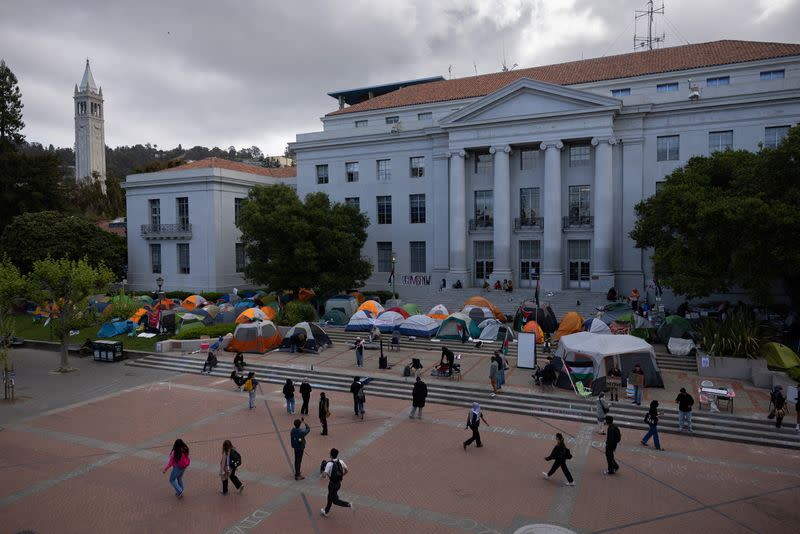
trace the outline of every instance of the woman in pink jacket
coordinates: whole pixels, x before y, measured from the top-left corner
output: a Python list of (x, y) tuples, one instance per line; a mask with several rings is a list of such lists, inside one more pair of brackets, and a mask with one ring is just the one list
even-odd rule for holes
[(169, 460), (163, 469), (162, 473), (165, 473), (172, 466), (172, 471), (168, 480), (175, 490), (177, 498), (183, 497), (184, 487), (182, 478), (186, 469), (190, 465), (189, 450), (188, 446), (180, 439), (176, 439), (169, 456)]

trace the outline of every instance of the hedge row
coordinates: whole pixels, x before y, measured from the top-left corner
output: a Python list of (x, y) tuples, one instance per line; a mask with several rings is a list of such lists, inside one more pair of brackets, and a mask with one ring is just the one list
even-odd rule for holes
[(174, 336), (173, 339), (183, 340), (194, 339), (198, 339), (203, 336), (208, 336), (213, 339), (220, 336), (224, 336), (234, 331), (236, 326), (235, 324), (217, 324), (215, 325), (205, 326), (201, 328), (191, 328)]

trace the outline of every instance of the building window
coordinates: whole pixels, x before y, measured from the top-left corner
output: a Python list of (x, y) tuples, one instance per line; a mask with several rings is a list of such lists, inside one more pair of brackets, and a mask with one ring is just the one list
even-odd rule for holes
[(520, 188), (520, 221), (523, 226), (527, 226), (532, 224), (537, 216), (539, 210), (540, 194), (540, 188)]
[(628, 96), (632, 93), (631, 92), (630, 88), (623, 88), (619, 89), (612, 89), (611, 92), (612, 97), (617, 97)]
[(493, 241), (475, 241), (474, 244), (475, 268), (475, 275), (476, 279), (488, 279), (493, 271)]
[(540, 275), (540, 265), (541, 243), (537, 240), (520, 240), (519, 245), (520, 271), (520, 280), (538, 280)]
[(718, 77), (707, 78), (707, 87), (712, 87), (728, 85), (730, 84), (730, 76), (722, 76)]
[(235, 243), (235, 261), (236, 263), (235, 268), (235, 272), (239, 273), (244, 272), (245, 268), (245, 248), (243, 243)]
[(587, 145), (580, 145), (576, 146), (571, 146), (569, 153), (569, 163), (570, 167), (578, 167), (589, 166), (591, 159), (591, 147)]
[(421, 112), (423, 113), (418, 113), (418, 120), (431, 120), (432, 118), (432, 112)]
[(415, 177), (419, 178), (424, 177), (425, 170), (424, 163), (424, 157), (410, 157), (410, 174), (412, 178)]
[(329, 182), (328, 171), (328, 167), (327, 163), (322, 165), (316, 165), (316, 170), (317, 184), (326, 184)]
[(474, 191), (474, 209), (475, 227), (493, 227), (493, 190)]
[(378, 272), (392, 272), (392, 242), (377, 242), (377, 259), (378, 257), (377, 268)]
[(346, 182), (359, 182), (359, 162), (349, 162), (345, 164), (346, 170)]
[(377, 196), (377, 208), (378, 224), (392, 224), (392, 203), (391, 196)]
[(675, 92), (679, 90), (679, 82), (671, 82), (673, 83), (657, 84), (657, 92)]
[(537, 154), (537, 150), (530, 148), (525, 148), (520, 150), (520, 170), (533, 170), (535, 169)]
[(662, 191), (663, 188), (665, 184), (665, 181), (661, 180), (663, 181), (656, 181), (655, 184), (655, 190), (656, 194), (657, 194)]
[(410, 271), (414, 273), (426, 273), (426, 241), (412, 241), (409, 243), (410, 251)]
[(377, 179), (380, 181), (386, 181), (390, 180), (391, 176), (391, 172), (390, 161), (388, 158), (383, 160), (377, 160)]
[(426, 217), (425, 194), (413, 194), (409, 195), (410, 215), (410, 223), (426, 223)]
[(492, 167), (493, 159), (491, 154), (476, 154), (474, 160), (474, 173), (482, 175), (492, 175)]
[(367, 127), (368, 123), (368, 120), (358, 120), (356, 121), (355, 122), (355, 127), (358, 128)]
[(160, 199), (149, 199), (149, 203), (150, 225), (154, 227), (160, 226)]
[(679, 160), (679, 135), (674, 135), (672, 136), (661, 136), (657, 137), (657, 161), (666, 161)]
[(388, 124), (394, 124), (399, 123), (399, 116), (387, 116), (385, 119), (385, 123)]
[(727, 131), (709, 132), (709, 153), (713, 153), (719, 151), (724, 151), (733, 148), (733, 133), (732, 129)]
[(178, 243), (177, 246), (178, 268), (178, 273), (183, 274), (190, 274), (190, 251), (188, 243)]
[(189, 201), (188, 197), (180, 197), (176, 199), (176, 217), (178, 225), (181, 230), (188, 230), (189, 226)]
[(150, 244), (149, 249), (150, 247), (151, 272), (155, 274), (159, 274), (162, 272), (161, 255), (161, 244)]
[(769, 148), (776, 148), (784, 138), (788, 136), (790, 126), (780, 126), (776, 127), (765, 127), (765, 136), (764, 147)]
[(360, 211), (360, 197), (347, 197), (349, 198), (345, 198), (345, 204), (355, 207), (356, 210)]
[(244, 198), (234, 198), (234, 224), (238, 227), (240, 220), (242, 203), (243, 205)]
[(590, 224), (591, 211), (590, 201), (591, 203), (591, 187), (588, 185), (569, 186), (569, 213), (568, 218), (570, 226), (584, 226)]
[(785, 79), (785, 69), (780, 69), (776, 70), (764, 71), (760, 72), (760, 78), (762, 81), (766, 81), (778, 79)]

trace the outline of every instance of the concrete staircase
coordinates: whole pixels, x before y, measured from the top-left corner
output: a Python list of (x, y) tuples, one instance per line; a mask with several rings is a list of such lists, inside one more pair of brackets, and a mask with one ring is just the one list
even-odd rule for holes
[[(488, 398), (485, 389), (427, 377), (428, 402), (467, 407), (477, 398), (486, 410), (590, 423), (596, 423), (594, 401), (575, 398), (539, 395), (535, 393), (506, 391), (494, 398)], [(719, 440), (800, 450), (800, 436), (790, 428), (778, 429), (767, 419), (750, 419), (724, 414), (712, 414), (696, 411), (693, 416), (694, 436)], [(337, 391), (348, 391), (352, 378), (351, 374), (258, 364), (248, 365), (248, 370), (255, 371), (262, 381), (277, 384), (285, 383), (286, 377), (298, 382), (304, 376), (309, 376), (314, 387)], [(203, 363), (195, 358), (163, 354), (153, 354), (140, 359), (127, 361), (125, 365), (199, 374)], [(646, 430), (643, 420), (645, 409), (622, 402), (613, 404), (612, 413), (622, 429), (624, 443), (636, 443), (638, 432)], [(410, 402), (412, 381), (401, 378), (378, 377), (372, 380), (366, 387), (367, 394), (406, 400)], [(661, 433), (677, 433), (677, 414), (675, 410), (666, 409), (658, 427)], [(217, 377), (228, 377), (232, 369), (232, 365), (222, 361), (212, 374)]]

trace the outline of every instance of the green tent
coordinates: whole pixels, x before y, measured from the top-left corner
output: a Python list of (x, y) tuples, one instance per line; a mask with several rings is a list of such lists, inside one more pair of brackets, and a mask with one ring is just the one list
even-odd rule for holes
[(795, 367), (800, 366), (800, 357), (788, 347), (776, 342), (770, 342), (763, 345), (761, 351), (761, 355), (767, 359), (769, 369), (784, 370)]
[(134, 300), (130, 297), (124, 294), (119, 294), (111, 298), (110, 303), (113, 305), (135, 305)]
[(658, 328), (658, 338), (662, 343), (667, 344), (670, 338), (683, 338), (688, 339), (692, 337), (692, 327), (688, 320), (682, 317), (675, 315), (670, 315), (665, 318), (665, 322)]
[(327, 325), (348, 325), (349, 319), (344, 312), (339, 309), (333, 309), (323, 314), (322, 321)]
[(135, 300), (143, 304), (148, 306), (152, 306), (154, 302), (152, 298), (146, 295), (142, 295), (140, 296), (135, 297)]
[(422, 313), (418, 305), (414, 303), (407, 303), (402, 306), (402, 309), (406, 311), (407, 312), (409, 316), (418, 315), (422, 314)]

